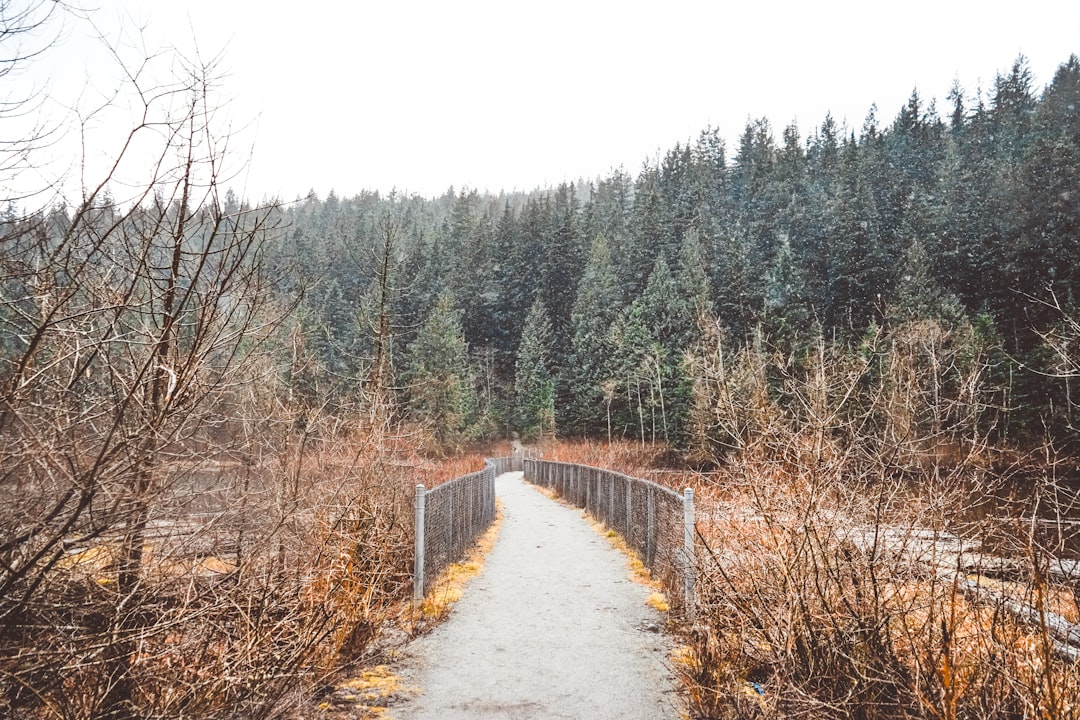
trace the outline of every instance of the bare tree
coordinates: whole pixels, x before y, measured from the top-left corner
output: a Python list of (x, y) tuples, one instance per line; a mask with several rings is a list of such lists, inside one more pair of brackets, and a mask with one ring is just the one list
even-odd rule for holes
[(1075, 696), (1077, 652), (1075, 567), (1062, 557), (1076, 505), (1075, 492), (1058, 480), (1064, 472), (1050, 447), (1036, 474), (990, 444), (988, 435), (1001, 393), (994, 383), (994, 348), (965, 322), (910, 321), (869, 331), (856, 345), (818, 339), (783, 353), (760, 337), (746, 347), (729, 350), (719, 332), (710, 332), (695, 358), (694, 417), (696, 450), (718, 470), (699, 486), (699, 617), (681, 667), (696, 715), (703, 717), (817, 715), (991, 718), (1014, 714), (1073, 718), (1076, 712), (1063, 698)]
[[(187, 65), (173, 84), (148, 87), (139, 71), (128, 72), (127, 81), (142, 110), (106, 176), (82, 190), (82, 200), (73, 210), (10, 218), (0, 261), (0, 457), (0, 506), (5, 530), (0, 538), (0, 621), (6, 641), (18, 647), (28, 629), (56, 615), (58, 573), (71, 547), (93, 546), (108, 556), (105, 573), (97, 578), (111, 609), (79, 662), (99, 668), (100, 686), (89, 707), (95, 717), (133, 716), (132, 663), (144, 638), (148, 528), (155, 504), (198, 464), (211, 458), (224, 421), (222, 408), (244, 383), (276, 316), (267, 313), (268, 295), (260, 264), (261, 243), (276, 230), (277, 211), (272, 207), (226, 213), (220, 196), (226, 138), (215, 134), (212, 63)], [(42, 702), (62, 676), (60, 656), (21, 657), (10, 644), (3, 652), (9, 704)], [(110, 185), (120, 181), (117, 168), (148, 147), (154, 148), (146, 179), (129, 202), (118, 206), (109, 196)], [(36, 18), (37, 7), (14, 16), (15, 22)]]
[[(102, 176), (88, 183), (89, 161), (72, 205), (33, 213), (7, 208), (0, 247), (0, 716), (78, 718), (281, 716), (340, 664), (362, 653), (408, 593), (409, 493), (414, 480), (374, 424), (328, 413), (322, 397), (296, 399), (292, 384), (310, 363), (303, 333), (284, 321), (297, 301), (277, 291), (264, 260), (280, 236), (283, 214), (278, 206), (248, 207), (227, 192), (230, 135), (218, 115), (215, 63), (149, 53), (132, 65), (111, 48), (125, 86), (79, 116), (84, 157), (101, 155), (90, 127), (112, 110), (117, 97), (133, 98), (134, 121)], [(384, 289), (374, 386), (389, 391), (391, 328), (388, 323), (396, 229), (387, 225), (375, 273)], [(162, 82), (156, 63), (180, 69)]]
[(1038, 333), (1050, 357), (1047, 368), (1041, 370), (1028, 367), (1027, 369), (1060, 379), (1064, 384), (1066, 413), (1071, 414), (1076, 404), (1073, 394), (1073, 381), (1080, 376), (1080, 317), (1074, 305), (1063, 302), (1053, 288), (1048, 287), (1043, 298), (1030, 297), (1031, 301), (1048, 309), (1056, 320), (1051, 327)]
[[(44, 122), (40, 112), (44, 99), (43, 88), (20, 84), (23, 89), (17, 91), (9, 90), (0, 96), (0, 122), (7, 128), (14, 124), (22, 126), (19, 132), (6, 135), (0, 142), (0, 198), (5, 203), (19, 202), (39, 190), (21, 182), (27, 170), (32, 168), (34, 154), (52, 141), (58, 133), (60, 126)], [(55, 44), (62, 16), (69, 8), (66, 3), (49, 0), (32, 0), (28, 2), (16, 2), (12, 0), (0, 0), (0, 80), (7, 89), (15, 86), (14, 80)]]

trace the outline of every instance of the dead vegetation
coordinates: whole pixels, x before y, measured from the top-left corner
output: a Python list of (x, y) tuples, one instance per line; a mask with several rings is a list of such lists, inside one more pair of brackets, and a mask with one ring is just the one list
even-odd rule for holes
[[(306, 436), (283, 431), (277, 451), (240, 462), (206, 463), (173, 478), (151, 507), (135, 590), (122, 595), (117, 587), (119, 536), (106, 531), (83, 543), (62, 542), (57, 561), (28, 569), (25, 581), (2, 599), (4, 631), (0, 636), (0, 707), (11, 717), (99, 718), (110, 691), (110, 648), (122, 641), (134, 648), (124, 680), (129, 692), (125, 713), (158, 717), (281, 717), (306, 704), (344, 668), (373, 659), (384, 631), (412, 632), (417, 622), (410, 616), (413, 488), (418, 479), (434, 484), (482, 464), (480, 456), (463, 457), (441, 466), (410, 453), (407, 442), (329, 426), (329, 422), (312, 424)], [(192, 495), (201, 499), (198, 505), (186, 504)]]
[[(217, 60), (187, 60), (172, 52), (150, 53), (126, 65), (126, 43), (107, 48), (121, 78), (100, 106), (74, 115), (84, 154), (103, 152), (94, 142), (97, 116), (129, 100), (132, 123), (103, 177), (83, 176), (74, 201), (41, 211), (19, 211), (12, 202), (0, 220), (0, 716), (23, 718), (272, 718), (286, 715), (343, 667), (369, 656), (382, 629), (401, 618), (411, 590), (413, 488), (419, 481), (431, 486), (484, 465), (479, 455), (437, 464), (415, 454), (416, 434), (404, 437), (384, 399), (388, 379), (378, 373), (341, 391), (342, 378), (316, 363), (293, 296), (277, 287), (292, 268), (268, 262), (267, 253), (285, 231), (281, 207), (247, 205), (222, 188), (235, 170), (220, 112)], [(55, 4), (33, 2), (28, 12), (2, 13), (4, 43), (31, 28)]]
[(1080, 681), (1076, 555), (1077, 483), (1049, 444), (1033, 456), (995, 446), (994, 424), (1007, 412), (1005, 390), (994, 386), (991, 353), (970, 330), (921, 323), (871, 332), (859, 347), (837, 347), (820, 340), (801, 355), (780, 354), (763, 339), (734, 352), (717, 337), (695, 357), (695, 443), (689, 462), (703, 471), (672, 470), (669, 450), (630, 443), (611, 445), (565, 444), (545, 449), (545, 458), (602, 465), (697, 492), (698, 614), (673, 662), (684, 682), (693, 718), (778, 717), (1067, 718), (1079, 715)]

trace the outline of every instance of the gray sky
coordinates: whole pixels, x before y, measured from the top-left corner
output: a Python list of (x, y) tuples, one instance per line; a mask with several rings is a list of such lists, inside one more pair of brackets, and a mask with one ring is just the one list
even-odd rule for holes
[[(547, 0), (543, 2), (402, 0), (282, 3), (241, 0), (112, 0), (93, 14), (102, 33), (131, 42), (139, 25), (146, 47), (174, 46), (192, 54), (196, 38), (203, 57), (223, 51), (226, 74), (222, 91), (235, 135), (231, 148), (242, 158), (253, 152), (245, 174), (231, 183), (254, 199), (271, 194), (288, 200), (312, 190), (350, 196), (364, 189), (401, 190), (432, 197), (452, 185), (493, 191), (532, 188), (601, 175), (620, 165), (635, 175), (644, 160), (715, 125), (732, 148), (749, 117), (768, 117), (776, 133), (795, 120), (805, 137), (829, 112), (857, 130), (874, 102), (882, 125), (890, 123), (915, 87), (946, 114), (945, 97), (955, 77), (972, 96), (979, 87), (990, 90), (996, 72), (1006, 72), (1019, 53), (1026, 54), (1040, 90), (1070, 53), (1080, 53), (1080, 1), (1032, 0), (1023, 3), (952, 0), (871, 3), (864, 0), (638, 3), (608, 0)], [(50, 91), (58, 100), (80, 94), (82, 104), (106, 87), (116, 71), (82, 37), (84, 27), (70, 23), (61, 44), (48, 60)]]

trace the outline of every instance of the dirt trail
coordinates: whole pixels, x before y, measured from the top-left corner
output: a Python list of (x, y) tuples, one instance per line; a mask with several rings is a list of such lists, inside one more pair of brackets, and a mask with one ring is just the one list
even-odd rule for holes
[(679, 714), (675, 683), (665, 665), (671, 642), (661, 631), (659, 613), (644, 603), (651, 590), (631, 581), (626, 558), (586, 524), (579, 511), (556, 503), (522, 481), (520, 472), (497, 477), (496, 484), (506, 517), (497, 542), (485, 562), (484, 571), (471, 582), (448, 620), (432, 633), (410, 645), (405, 681), (421, 690), (416, 697), (393, 708), (392, 716), (399, 720), (453, 720), (458, 718), (567, 719), (619, 718), (625, 720), (674, 720)]

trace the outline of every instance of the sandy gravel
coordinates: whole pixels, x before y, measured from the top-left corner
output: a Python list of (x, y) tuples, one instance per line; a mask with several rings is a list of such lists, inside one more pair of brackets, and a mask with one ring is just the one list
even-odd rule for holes
[(561, 506), (521, 480), (521, 473), (508, 473), (495, 480), (505, 515), (502, 530), (481, 574), (470, 583), (449, 619), (432, 633), (411, 644), (403, 678), (421, 691), (415, 698), (394, 707), (391, 716), (399, 720), (451, 720), (463, 718), (568, 719), (675, 720), (679, 715), (675, 683), (665, 665), (671, 642), (661, 631), (659, 613), (644, 603), (651, 591), (630, 579), (626, 558), (586, 524), (578, 510)]

